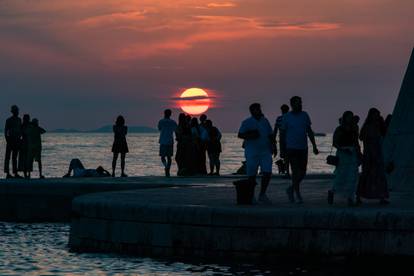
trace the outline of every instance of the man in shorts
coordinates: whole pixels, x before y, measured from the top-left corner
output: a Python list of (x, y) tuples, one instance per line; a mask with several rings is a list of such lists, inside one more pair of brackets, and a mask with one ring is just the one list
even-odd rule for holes
[(304, 203), (300, 192), (300, 185), (306, 174), (308, 158), (308, 144), (307, 140), (308, 136), (313, 147), (313, 151), (316, 156), (319, 152), (315, 140), (314, 133), (311, 127), (311, 121), (309, 115), (304, 111), (302, 111), (302, 98), (295, 96), (290, 99), (291, 111), (285, 114), (282, 123), (281, 129), (284, 133), (286, 140), (287, 157), (292, 170), (292, 184), (286, 191), (290, 202), (295, 203), (294, 193), (296, 195), (297, 203)]
[(262, 204), (271, 204), (271, 200), (266, 196), (266, 191), (271, 179), (272, 169), (272, 154), (275, 150), (275, 146), (273, 136), (273, 130), (268, 120), (263, 115), (260, 104), (254, 103), (249, 107), (251, 116), (242, 122), (238, 135), (239, 138), (244, 139), (244, 144), (246, 163), (246, 171), (250, 181), (255, 181), (259, 166), (262, 174), (260, 196), (259, 194), (258, 202)]
[(160, 148), (159, 154), (165, 169), (165, 173), (166, 177), (170, 177), (170, 170), (172, 162), (173, 151), (174, 145), (174, 139), (173, 135), (177, 127), (177, 123), (171, 119), (172, 112), (169, 108), (164, 111), (164, 118), (159, 121), (158, 125), (158, 129), (160, 132), (160, 136), (159, 140)]

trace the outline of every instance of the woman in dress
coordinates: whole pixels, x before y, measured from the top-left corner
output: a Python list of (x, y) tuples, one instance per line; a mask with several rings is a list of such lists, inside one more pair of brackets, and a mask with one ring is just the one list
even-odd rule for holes
[(115, 124), (113, 127), (114, 136), (114, 140), (112, 148), (113, 155), (112, 168), (112, 177), (115, 177), (115, 170), (119, 153), (121, 156), (121, 177), (128, 177), (125, 173), (125, 159), (126, 155), (129, 151), (127, 142), (126, 137), (128, 130), (127, 126), (125, 126), (125, 121), (124, 117), (120, 115), (121, 116), (118, 116)]
[(30, 162), (29, 153), (29, 137), (31, 130), (32, 127), (29, 114), (24, 114), (23, 116), (22, 127), (22, 136), (19, 153), (18, 158), (18, 171), (22, 171), (24, 173), (24, 177), (26, 178), (30, 178), (30, 174), (33, 168), (32, 167), (32, 163)]
[(334, 194), (340, 193), (346, 196), (348, 201), (348, 206), (353, 206), (355, 198), (357, 185), (358, 185), (358, 172), (360, 152), (360, 148), (358, 140), (358, 129), (355, 124), (354, 115), (351, 111), (345, 111), (340, 120), (340, 124), (336, 129), (333, 136), (333, 147), (337, 149), (336, 156), (338, 157), (339, 161), (334, 172), (335, 176), (332, 189), (328, 191), (328, 203), (333, 205)]
[(176, 135), (177, 147), (175, 159), (177, 164), (178, 169), (177, 174), (179, 176), (183, 176), (190, 175), (191, 153), (191, 130), (187, 118), (186, 114), (180, 113), (178, 121), (178, 126), (175, 132)]
[(389, 197), (383, 154), (383, 149), (382, 145), (385, 132), (385, 123), (379, 111), (375, 108), (371, 108), (368, 113), (368, 115), (360, 133), (360, 139), (363, 143), (363, 152), (362, 171), (357, 192), (357, 199), (358, 203), (361, 203), (361, 198), (372, 199), (380, 199), (380, 204), (389, 204), (388, 197)]

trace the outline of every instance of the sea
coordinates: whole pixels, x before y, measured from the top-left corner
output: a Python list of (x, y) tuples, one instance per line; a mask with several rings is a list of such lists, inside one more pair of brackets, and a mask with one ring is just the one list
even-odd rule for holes
[[(316, 275), (336, 275), (340, 276), (351, 275), (335, 267), (333, 269), (311, 264), (304, 264), (294, 260), (288, 262), (275, 260), (273, 265), (264, 267), (259, 265), (244, 263), (225, 264), (170, 260), (159, 260), (111, 254), (80, 254), (70, 252), (67, 246), (70, 225), (62, 223), (38, 223), (32, 224), (0, 222), (0, 275), (66, 275), (70, 276), (79, 275)], [(43, 135), (43, 150), (42, 155), (44, 175), (48, 177), (61, 177), (67, 172), (68, 164), (72, 158), (79, 158), (89, 168), (103, 167), (110, 170), (112, 159), (111, 147), (113, 140), (113, 135), (104, 133), (50, 133)], [(153, 176), (162, 175), (163, 171), (158, 153), (158, 134), (132, 134), (128, 135), (129, 152), (126, 163), (126, 173), (131, 176)], [(222, 170), (223, 175), (234, 173), (240, 166), (244, 158), (240, 140), (235, 133), (225, 133), (222, 140), (223, 152), (221, 156)], [(309, 164), (309, 173), (332, 173), (332, 168), (325, 163), (326, 156), (330, 153), (332, 136), (316, 137), (321, 153), (316, 156), (310, 153)], [(0, 145), (0, 155), (4, 157), (5, 145), (1, 140)], [(38, 177), (36, 165), (33, 177)], [(173, 173), (176, 173), (176, 165), (172, 166)], [(1, 157), (0, 166), (3, 167), (3, 158)]]
[[(95, 168), (101, 165), (110, 172), (112, 164), (112, 154), (111, 149), (113, 141), (113, 133), (47, 133), (42, 136), (43, 149), (42, 153), (43, 173), (46, 177), (61, 177), (67, 173), (68, 167), (71, 159), (75, 158), (79, 158), (86, 168)], [(130, 133), (127, 138), (129, 149), (126, 160), (126, 173), (130, 176), (159, 176), (164, 174), (159, 155), (158, 133)], [(244, 154), (241, 140), (237, 138), (237, 134), (233, 133), (224, 133), (222, 138), (221, 171), (221, 175), (231, 174), (237, 171), (244, 159)], [(333, 168), (325, 163), (326, 157), (331, 152), (332, 135), (328, 134), (324, 136), (315, 137), (320, 151), (320, 155), (309, 154), (309, 160), (308, 173), (331, 173)], [(3, 168), (4, 161), (5, 141), (1, 138), (0, 145), (0, 168)], [(34, 167), (33, 177), (38, 177), (37, 163)], [(175, 164), (172, 165), (172, 174), (175, 174), (177, 170)], [(116, 174), (120, 174), (120, 163), (119, 159)], [(0, 177), (4, 177), (3, 170), (1, 170)], [(275, 164), (274, 171), (277, 171)]]

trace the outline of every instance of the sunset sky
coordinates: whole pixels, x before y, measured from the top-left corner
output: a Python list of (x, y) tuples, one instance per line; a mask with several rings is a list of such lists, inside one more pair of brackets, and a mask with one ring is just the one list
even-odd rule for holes
[(292, 95), (303, 96), (304, 108), (310, 113), (316, 131), (332, 131), (342, 111), (350, 108), (364, 118), (369, 107), (376, 106), (386, 114), (392, 111), (414, 41), (414, 0), (243, 0), (239, 1), (167, 0), (116, 1), (96, 0), (69, 1), (63, 0), (2, 0), (0, 4), (0, 119), (4, 121), (9, 114), (9, 105), (18, 104), (22, 113), (29, 113), (48, 129), (61, 128), (91, 129), (112, 123), (118, 114), (124, 114), (129, 125), (155, 126), (165, 107), (175, 108), (173, 116), (177, 117), (179, 110), (173, 100), (188, 87), (204, 88), (213, 93), (214, 106), (207, 113), (219, 127), (226, 131), (236, 131), (242, 119), (248, 115), (248, 105), (256, 101), (262, 103), (265, 114), (273, 122), (279, 111), (280, 105), (287, 102)]

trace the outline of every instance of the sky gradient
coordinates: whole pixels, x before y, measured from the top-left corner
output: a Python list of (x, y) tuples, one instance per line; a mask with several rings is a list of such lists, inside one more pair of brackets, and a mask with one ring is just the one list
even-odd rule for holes
[[(41, 0), (37, 1), (3, 0), (0, 4), (0, 119), (4, 121), (9, 115), (9, 105), (18, 104), (22, 113), (29, 113), (48, 129), (61, 128), (91, 129), (112, 123), (118, 114), (124, 114), (128, 125), (155, 126), (165, 107), (177, 108), (174, 99), (188, 87), (201, 87), (213, 92), (215, 105), (207, 113), (224, 131), (236, 131), (241, 120), (248, 115), (248, 105), (252, 102), (260, 102), (267, 117), (273, 122), (279, 111), (279, 107), (294, 95), (302, 96), (305, 108), (311, 116), (315, 131), (332, 131), (343, 110), (351, 109), (364, 119), (368, 108), (376, 106), (385, 114), (392, 111), (414, 41), (414, 0), (349, 0), (345, 1), (315, 0), (244, 0), (238, 1), (168, 0), (116, 1), (96, 0), (68, 1)], [(174, 109), (174, 117), (180, 110)]]

